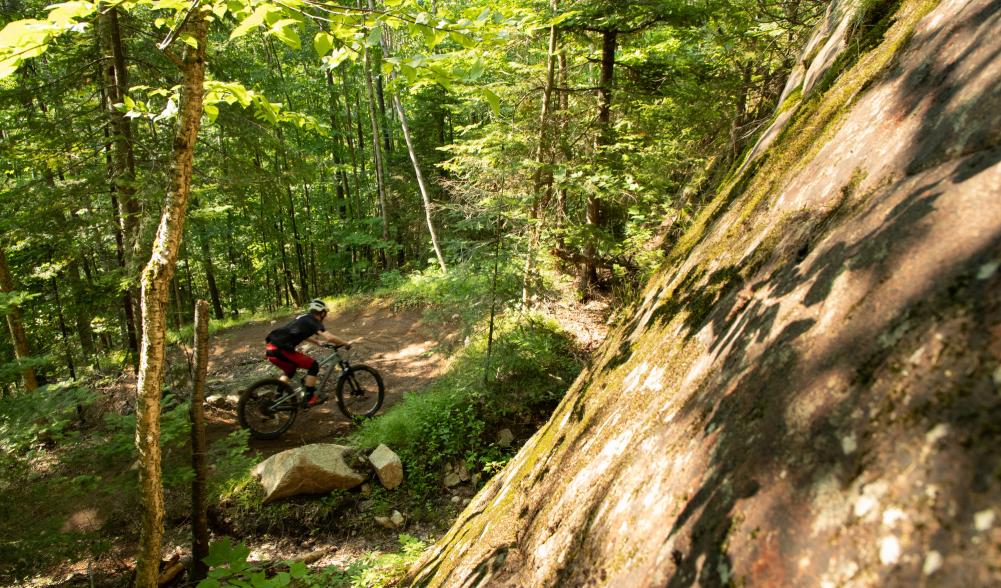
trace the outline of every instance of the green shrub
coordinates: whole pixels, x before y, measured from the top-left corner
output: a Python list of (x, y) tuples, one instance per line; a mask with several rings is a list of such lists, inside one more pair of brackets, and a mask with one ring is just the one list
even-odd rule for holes
[(510, 451), (493, 445), (485, 434), (505, 426), (522, 425), (534, 427), (546, 419), (581, 368), (572, 339), (553, 321), (533, 314), (498, 321), (489, 358), (487, 336), (482, 332), (453, 360), (449, 372), (420, 393), (408, 394), (383, 415), (365, 422), (349, 439), (350, 444), (368, 448), (384, 443), (398, 453), (406, 467), (408, 488), (417, 496), (426, 495), (435, 487), (445, 463), (463, 460), (476, 471), (491, 475), (510, 457)]
[(288, 586), (299, 588), (378, 588), (394, 585), (417, 559), (426, 547), (425, 542), (406, 534), (401, 534), (398, 538), (401, 548), (399, 552), (388, 553), (370, 552), (344, 569), (333, 566), (318, 570), (311, 570), (302, 562), (271, 562), (263, 563), (249, 562), (250, 549), (243, 544), (233, 544), (227, 537), (212, 543), (206, 561), (211, 568), (206, 579), (197, 584), (197, 588), (212, 588), (235, 587), (276, 588)]

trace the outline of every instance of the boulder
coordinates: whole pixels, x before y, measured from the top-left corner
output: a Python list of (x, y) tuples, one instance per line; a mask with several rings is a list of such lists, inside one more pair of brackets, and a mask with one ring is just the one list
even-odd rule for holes
[(383, 486), (388, 489), (394, 489), (402, 483), (403, 479), (403, 464), (399, 457), (389, 448), (385, 444), (380, 444), (372, 453), (369, 457), (369, 461), (374, 467), (378, 477)]
[(355, 487), (365, 482), (367, 476), (355, 470), (349, 465), (357, 461), (352, 448), (331, 444), (313, 444), (285, 451), (270, 457), (255, 467), (252, 474), (260, 480), (266, 494), (263, 503), (302, 494), (324, 494), (336, 489), (347, 489)]
[(457, 473), (453, 472), (449, 472), (445, 477), (444, 482), (445, 487), (453, 487), (461, 483), (461, 479)]

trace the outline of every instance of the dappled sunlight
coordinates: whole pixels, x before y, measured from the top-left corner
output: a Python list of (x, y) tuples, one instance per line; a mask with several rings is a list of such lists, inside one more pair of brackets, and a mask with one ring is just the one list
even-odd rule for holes
[(91, 532), (100, 530), (104, 523), (104, 519), (96, 508), (91, 507), (79, 510), (71, 514), (60, 529), (61, 533), (82, 532)]

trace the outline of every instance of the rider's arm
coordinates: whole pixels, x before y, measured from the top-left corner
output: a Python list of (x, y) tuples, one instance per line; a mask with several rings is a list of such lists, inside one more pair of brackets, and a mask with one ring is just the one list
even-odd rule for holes
[(312, 343), (319, 344), (323, 342), (329, 342), (339, 346), (350, 345), (350, 341), (341, 338), (334, 335), (327, 331), (318, 332), (311, 340)]

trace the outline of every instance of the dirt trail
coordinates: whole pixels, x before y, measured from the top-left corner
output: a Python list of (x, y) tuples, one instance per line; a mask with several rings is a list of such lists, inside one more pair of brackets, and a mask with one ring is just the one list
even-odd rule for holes
[[(383, 411), (397, 402), (405, 392), (420, 390), (441, 374), (445, 366), (444, 356), (434, 350), (435, 346), (456, 336), (458, 325), (438, 324), (431, 325), (422, 321), (421, 312), (416, 310), (395, 311), (386, 303), (377, 301), (332, 312), (325, 320), (327, 331), (357, 343), (346, 354), (353, 363), (364, 363), (376, 369), (382, 374), (386, 387), (386, 396)], [(279, 376), (279, 371), (264, 359), (264, 339), (268, 332), (294, 317), (290, 316), (278, 320), (250, 323), (213, 336), (208, 371), (208, 394), (229, 396), (230, 401), (226, 407), (210, 408), (208, 414), (208, 434), (211, 439), (222, 437), (239, 427), (235, 413), (235, 397), (246, 386), (259, 378)], [(279, 439), (272, 441), (251, 441), (251, 447), (266, 456), (291, 447), (324, 441), (349, 432), (352, 425), (338, 410), (335, 399), (331, 398), (325, 405), (300, 412), (294, 426)], [(304, 351), (315, 356), (316, 352), (307, 345)]]

